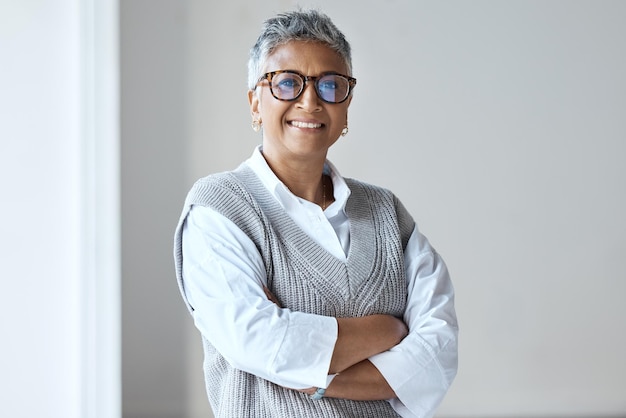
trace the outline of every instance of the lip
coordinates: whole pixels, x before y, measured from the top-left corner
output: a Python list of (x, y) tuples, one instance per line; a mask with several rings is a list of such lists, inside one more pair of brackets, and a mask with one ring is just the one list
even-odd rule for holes
[(286, 122), (291, 127), (299, 129), (303, 129), (312, 130), (321, 129), (325, 127), (325, 124), (318, 120), (310, 119), (293, 119)]

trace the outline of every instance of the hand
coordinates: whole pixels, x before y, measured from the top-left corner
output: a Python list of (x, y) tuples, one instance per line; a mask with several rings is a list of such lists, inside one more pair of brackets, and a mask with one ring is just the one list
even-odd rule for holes
[(313, 395), (317, 390), (317, 388), (315, 387), (310, 387), (312, 388), (302, 389), (296, 389), (296, 391), (309, 395)]
[(286, 389), (303, 393), (309, 395), (313, 395), (317, 390), (317, 388), (316, 387), (312, 387), (303, 389), (296, 389), (288, 387), (282, 386), (282, 387)]

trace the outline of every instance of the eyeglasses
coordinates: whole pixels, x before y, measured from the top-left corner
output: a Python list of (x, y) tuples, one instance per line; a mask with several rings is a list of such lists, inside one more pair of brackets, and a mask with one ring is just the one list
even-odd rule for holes
[(356, 83), (356, 79), (351, 77), (333, 72), (326, 72), (317, 77), (309, 76), (305, 76), (297, 72), (289, 70), (280, 70), (266, 73), (258, 80), (257, 85), (264, 80), (268, 80), (271, 93), (277, 99), (283, 101), (293, 101), (299, 98), (304, 90), (307, 81), (313, 81), (317, 95), (322, 101), (332, 104), (336, 104), (344, 102), (349, 96)]

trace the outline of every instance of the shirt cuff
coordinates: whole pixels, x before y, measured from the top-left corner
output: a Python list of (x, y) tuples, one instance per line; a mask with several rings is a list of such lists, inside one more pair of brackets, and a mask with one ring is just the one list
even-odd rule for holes
[[(272, 363), (273, 372), (288, 381), (303, 381), (303, 376), (307, 376), (306, 381), (309, 386), (326, 388), (329, 383), (328, 374), (332, 357), (338, 334), (338, 326), (335, 318), (317, 315), (306, 314), (292, 311), (288, 328), (284, 335), (278, 351)], [(303, 389), (307, 387), (292, 387), (296, 389)]]
[(323, 386), (324, 389), (327, 389), (328, 387), (337, 375), (338, 374), (332, 374), (327, 376), (326, 386)]
[(409, 334), (400, 344), (385, 352), (376, 355), (369, 358), (372, 364), (379, 370), (395, 393), (399, 401), (403, 405), (414, 415), (418, 417), (431, 417), (443, 399), (449, 387), (449, 376), (445, 369), (456, 370), (456, 357), (452, 355), (454, 350), (449, 350), (445, 345), (438, 354), (417, 334)]

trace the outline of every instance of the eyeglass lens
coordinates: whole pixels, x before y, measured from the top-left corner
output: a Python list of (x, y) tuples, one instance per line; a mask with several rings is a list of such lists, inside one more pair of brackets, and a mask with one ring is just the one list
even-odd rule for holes
[[(349, 93), (350, 89), (350, 82), (346, 77), (336, 74), (327, 74), (316, 80), (315, 87), (318, 95), (322, 100), (332, 103), (337, 103), (345, 100)], [(271, 78), (271, 86), (272, 92), (277, 99), (284, 100), (294, 100), (301, 94), (304, 89), (304, 78), (298, 74), (285, 72), (276, 74)]]

